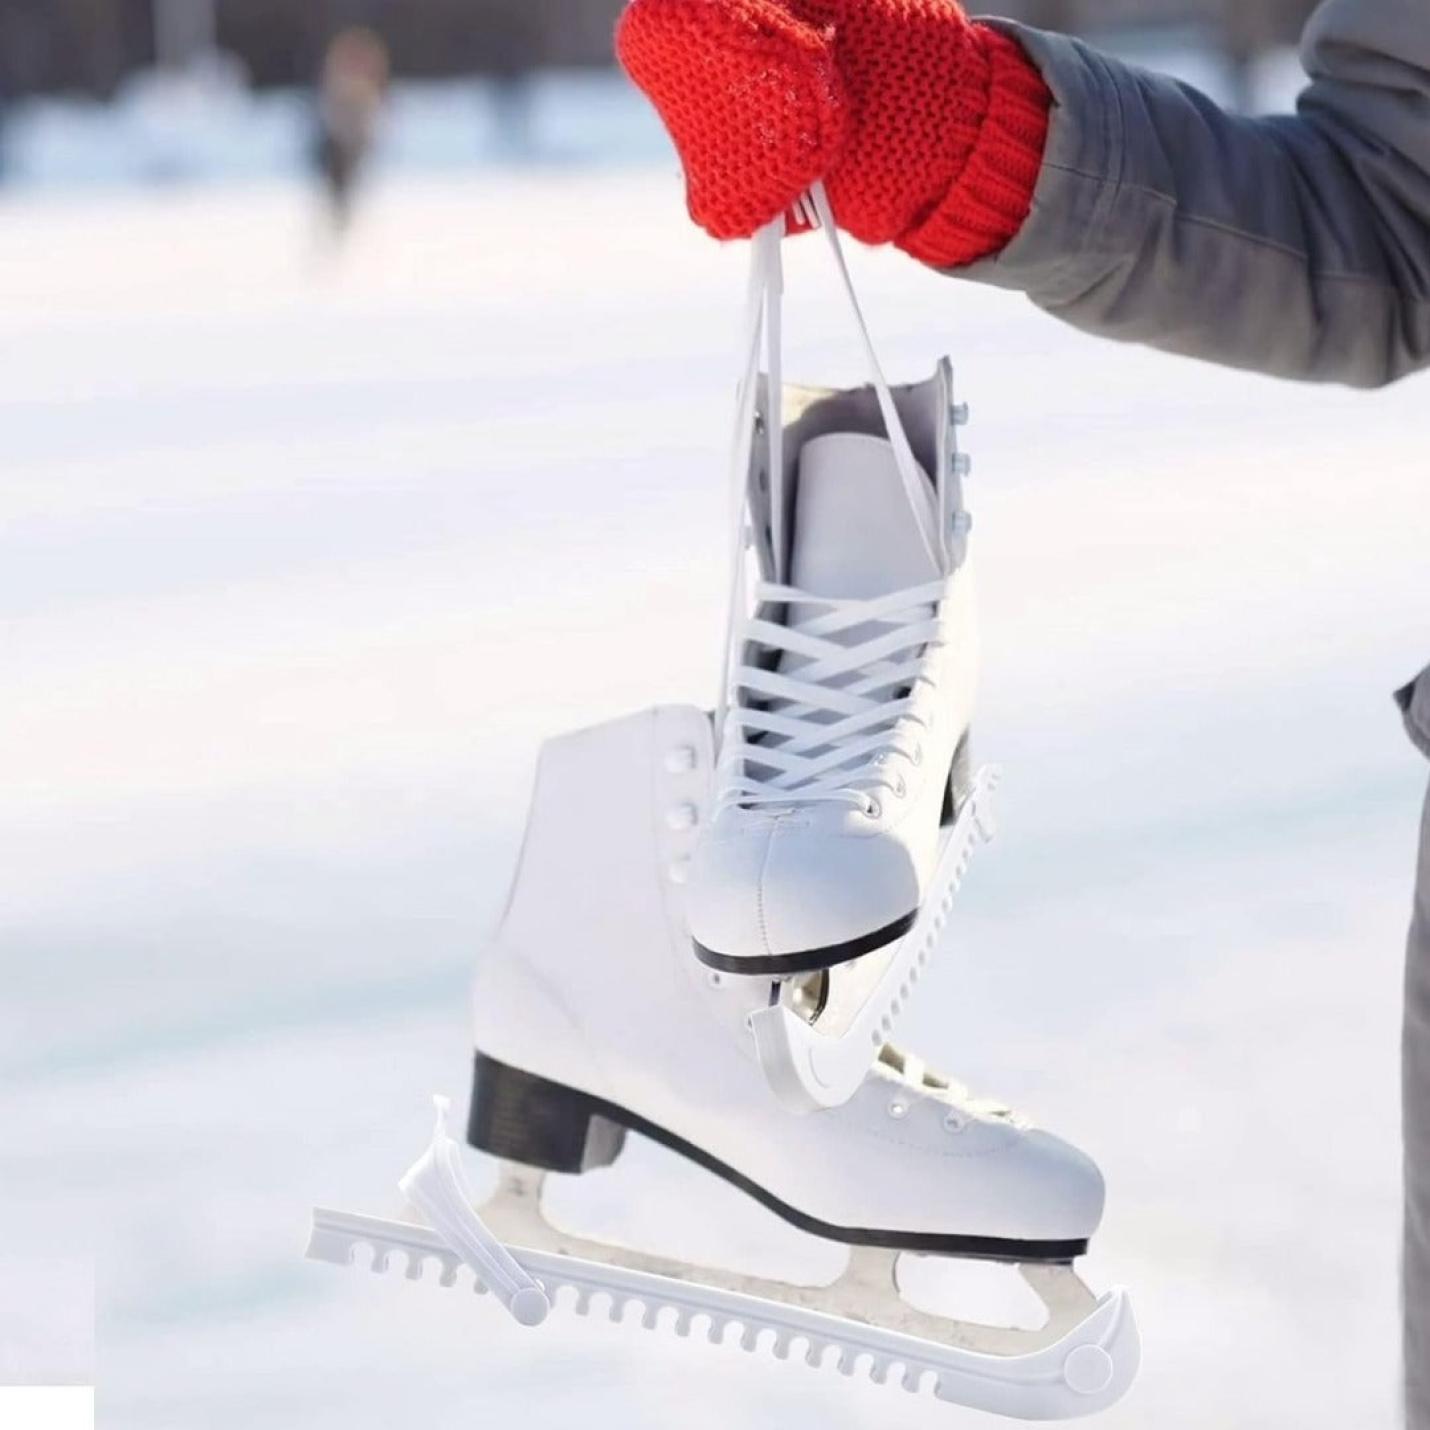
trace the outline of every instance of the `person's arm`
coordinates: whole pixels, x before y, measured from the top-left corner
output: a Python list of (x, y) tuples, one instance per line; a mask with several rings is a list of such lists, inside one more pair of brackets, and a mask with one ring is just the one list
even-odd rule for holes
[(1006, 25), (1036, 65), (1054, 96), (1050, 130), (1030, 214), (1013, 240), (996, 255), (952, 272), (1025, 292), (1043, 309), (1089, 332), (1287, 377), (1376, 387), (1430, 363), (1430, 0), (1329, 0), (1313, 15), (1302, 44), (1310, 82), (1294, 116), (1254, 119), (1231, 116), (1185, 85), (1125, 66), (1072, 39)]

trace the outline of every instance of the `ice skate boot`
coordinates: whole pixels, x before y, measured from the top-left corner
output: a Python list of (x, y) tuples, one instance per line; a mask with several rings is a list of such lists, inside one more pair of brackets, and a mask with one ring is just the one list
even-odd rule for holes
[[(415, 1276), (430, 1257), (450, 1285), (465, 1262), (521, 1322), (536, 1324), (570, 1287), (575, 1310), (609, 1298), (613, 1319), (638, 1300), (646, 1328), (670, 1314), (681, 1335), (703, 1318), (711, 1340), (731, 1339), (749, 1351), (768, 1343), (782, 1357), (799, 1341), (811, 1365), (831, 1356), (846, 1374), (863, 1369), (882, 1382), (896, 1364), (903, 1387), (1008, 1416), (1045, 1419), (1084, 1415), (1115, 1402), (1132, 1382), (1140, 1352), (1130, 1305), (1121, 1290), (1096, 1299), (1070, 1270), (1102, 1217), (1104, 1186), (1096, 1165), (1068, 1144), (926, 1072), (918, 1062), (886, 1046), (847, 1103), (810, 1117), (792, 1116), (770, 1095), (749, 1021), (767, 1005), (771, 986), (705, 969), (690, 958), (683, 904), (693, 836), (687, 811), (701, 802), (714, 763), (710, 720), (694, 708), (669, 706), (548, 742), (542, 754), (518, 875), (498, 933), (480, 958), (474, 992), (476, 1061), (468, 1140), (504, 1162), (496, 1196), (477, 1214), (462, 1186), (455, 1147), (442, 1131), (403, 1184), (422, 1221), (398, 1222), (318, 1210), (309, 1254), (345, 1265), (358, 1245), (372, 1246), (377, 1270), (399, 1255)], [(846, 1272), (828, 1285), (804, 1285), (692, 1264), (559, 1231), (541, 1214), (541, 1185), (549, 1175), (592, 1174), (619, 1158), (630, 1132), (655, 1141), (752, 1196), (785, 1222), (850, 1249)], [(1028, 1330), (951, 1321), (907, 1302), (894, 1265), (908, 1254), (1015, 1263), (1046, 1308), (1046, 1323)]]
[(871, 355), (873, 386), (840, 393), (783, 387), (777, 382), (778, 234), (756, 243), (756, 270), (771, 329), (769, 374), (741, 414), (753, 433), (737, 450), (745, 518), (736, 544), (748, 544), (757, 578), (751, 600), (742, 579), (732, 580), (731, 629), (713, 798), (692, 864), (686, 908), (699, 961), (721, 972), (778, 978), (830, 968), (886, 947), (908, 934), (932, 891), (958, 816), (974, 791), (967, 741), (976, 684), (977, 643), (963, 479), (951, 369), (945, 360), (927, 383), (890, 391)]

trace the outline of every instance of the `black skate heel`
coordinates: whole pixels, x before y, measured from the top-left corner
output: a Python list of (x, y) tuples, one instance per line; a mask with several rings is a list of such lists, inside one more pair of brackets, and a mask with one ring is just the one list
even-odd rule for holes
[(623, 1148), (627, 1128), (601, 1114), (600, 1103), (586, 1094), (503, 1064), (479, 1052), (476, 1056), (467, 1135), (470, 1146), (503, 1159), (546, 1170), (567, 1173), (579, 1173), (612, 1164)]

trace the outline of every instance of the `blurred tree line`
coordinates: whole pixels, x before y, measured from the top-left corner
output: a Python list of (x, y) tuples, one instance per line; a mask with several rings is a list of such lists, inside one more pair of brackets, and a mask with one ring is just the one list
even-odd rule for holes
[(1211, 31), (1222, 49), (1234, 63), (1242, 63), (1273, 46), (1293, 43), (1319, 0), (1010, 0), (994, 9), (1042, 28), (1081, 34), (1167, 24), (1198, 25)]
[(153, 66), (158, 56), (164, 7), (188, 4), (204, 13), (200, 30), (211, 25), (218, 47), (240, 59), (257, 86), (307, 84), (316, 77), (327, 40), (340, 29), (355, 24), (371, 26), (387, 41), (396, 73), (420, 76), (467, 74), (514, 75), (541, 65), (574, 66), (610, 63), (611, 33), (624, 0), (0, 0), (0, 97), (68, 89), (106, 97), (131, 70)]
[[(212, 29), (220, 48), (239, 57), (257, 85), (308, 84), (316, 74), (326, 40), (343, 25), (368, 24), (388, 42), (396, 73), (421, 76), (464, 74), (514, 75), (535, 67), (608, 64), (611, 30), (624, 0), (0, 0), (0, 98), (62, 89), (107, 96), (128, 72), (156, 63), (156, 15), (165, 7), (191, 5), (203, 14), (199, 30)], [(1292, 40), (1315, 0), (1002, 0), (988, 0), (985, 6), (1046, 27), (1089, 34), (1119, 26), (1192, 22), (1212, 29), (1233, 63), (1243, 64), (1268, 45)]]

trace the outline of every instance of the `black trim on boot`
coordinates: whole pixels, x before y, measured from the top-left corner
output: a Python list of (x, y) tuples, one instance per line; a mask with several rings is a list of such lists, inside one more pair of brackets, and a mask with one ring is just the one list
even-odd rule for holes
[(917, 908), (882, 928), (850, 940), (796, 953), (746, 956), (723, 954), (710, 949), (692, 938), (692, 944), (698, 960), (706, 966), (727, 973), (751, 976), (781, 977), (830, 968), (868, 954), (902, 937), (914, 925), (918, 912)]
[(581, 1172), (611, 1163), (619, 1153), (627, 1129), (651, 1139), (736, 1186), (790, 1224), (819, 1237), (838, 1243), (1009, 1263), (1068, 1264), (1088, 1251), (1088, 1239), (1032, 1240), (838, 1226), (810, 1216), (785, 1203), (756, 1182), (682, 1138), (620, 1106), (496, 1061), (477, 1051), (468, 1134), (470, 1145), (501, 1158), (557, 1171)]

